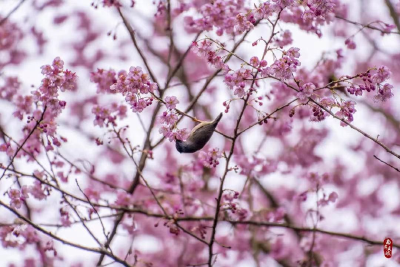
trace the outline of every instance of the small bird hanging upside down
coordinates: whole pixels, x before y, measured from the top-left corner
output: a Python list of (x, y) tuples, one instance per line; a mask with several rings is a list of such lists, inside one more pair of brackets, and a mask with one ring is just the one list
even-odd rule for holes
[(176, 140), (176, 149), (181, 153), (193, 153), (203, 148), (210, 139), (213, 133), (222, 117), (223, 113), (221, 113), (217, 118), (210, 122), (202, 122), (193, 128), (188, 137), (186, 141)]

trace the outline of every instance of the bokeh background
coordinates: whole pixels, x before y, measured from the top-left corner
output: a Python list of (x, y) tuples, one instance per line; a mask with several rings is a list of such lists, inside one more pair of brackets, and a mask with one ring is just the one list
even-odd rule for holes
[[(312, 227), (312, 223), (306, 215), (307, 210), (315, 206), (315, 195), (310, 194), (307, 200), (297, 206), (289, 196), (292, 191), (300, 193), (309, 189), (310, 185), (305, 177), (312, 172), (328, 174), (341, 182), (324, 185), (325, 192), (338, 192), (338, 201), (321, 209), (325, 220), (318, 223), (318, 227), (326, 230), (365, 235), (375, 240), (382, 240), (389, 235), (396, 243), (400, 241), (400, 202), (399, 173), (376, 160), (373, 155), (398, 167), (400, 162), (377, 145), (349, 127), (343, 127), (332, 116), (321, 122), (288, 118), (288, 110), (277, 114), (277, 121), (251, 129), (241, 139), (241, 149), (251, 163), (256, 150), (259, 158), (275, 160), (277, 171), (258, 177), (262, 185), (278, 197), (286, 211), (301, 225)], [(53, 1), (25, 1), (8, 20), (17, 24), (23, 33), (15, 48), (27, 54), (20, 63), (2, 66), (0, 80), (6, 76), (17, 76), (21, 83), (20, 90), (27, 94), (39, 86), (42, 78), (40, 66), (51, 63), (56, 56), (63, 58), (66, 68), (76, 71), (78, 78), (78, 91), (61, 93), (68, 105), (58, 119), (59, 131), (69, 141), (58, 150), (71, 161), (82, 159), (96, 165), (96, 175), (117, 174), (121, 184), (128, 184), (135, 169), (131, 161), (124, 160), (117, 165), (110, 160), (103, 147), (95, 145), (93, 138), (101, 137), (108, 141), (109, 135), (104, 128), (94, 127), (93, 105), (87, 99), (96, 95), (96, 85), (90, 81), (90, 73), (99, 68), (119, 70), (128, 70), (131, 65), (145, 67), (133, 45), (118, 13), (115, 8), (104, 8), (98, 0), (98, 8), (94, 8), (91, 1), (56, 1), (39, 11), (33, 8)], [(380, 32), (368, 29), (358, 32), (360, 27), (334, 18), (330, 24), (321, 27), (322, 37), (300, 30), (298, 25), (280, 22), (277, 28), (292, 31), (293, 47), (300, 48), (301, 68), (311, 71), (323, 58), (334, 58), (336, 49), (343, 49), (344, 61), (336, 76), (355, 74), (369, 67), (385, 65), (391, 69), (394, 97), (385, 102), (374, 102), (371, 94), (361, 97), (343, 96), (357, 101), (354, 125), (388, 145), (394, 151), (400, 152), (399, 144), (400, 110), (399, 102), (400, 34), (390, 34), (382, 36)], [(134, 8), (121, 8), (135, 30), (140, 44), (149, 60), (151, 67), (161, 83), (165, 82), (166, 67), (148, 48), (165, 55), (168, 51), (169, 38), (153, 25), (158, 1), (135, 1)], [(397, 250), (391, 260), (384, 258), (381, 247), (376, 247), (366, 254), (366, 243), (354, 242), (335, 256), (335, 266), (400, 266)], [(155, 159), (147, 163), (145, 174), (151, 184), (157, 188), (163, 184), (161, 176), (170, 171), (170, 157), (179, 166), (189, 165), (198, 155), (181, 155), (174, 148), (174, 143), (167, 140), (153, 151)], [(348, 19), (365, 24), (378, 20), (394, 24), (386, 2), (382, 0), (361, 0), (357, 1), (340, 1), (348, 5)], [(220, 76), (213, 80), (195, 108), (194, 115), (201, 119), (207, 119), (207, 115), (201, 107), (202, 104), (213, 118), (224, 110), (223, 102), (234, 96)], [(166, 243), (154, 235), (142, 234), (140, 222), (133, 238), (121, 229), (114, 243), (115, 251), (127, 249), (132, 242), (133, 248), (145, 254), (163, 250)], [(193, 92), (198, 92), (204, 84), (204, 79), (216, 69), (191, 52), (183, 67), (189, 74)], [(54, 242), (59, 254), (64, 259), (63, 263), (55, 261), (55, 266), (71, 266), (80, 262), (85, 266), (94, 266), (99, 256)], [(281, 159), (304, 140), (304, 131), (320, 131), (323, 140), (316, 140), (316, 146), (309, 150), (299, 150), (295, 162), (312, 154), (319, 159), (307, 164), (289, 164)], [(45, 207), (59, 204), (60, 196), (54, 193), (43, 203), (29, 198), (29, 202), (38, 212), (33, 218), (37, 223), (59, 223), (58, 210)], [(8, 133), (17, 139), (22, 138), (21, 127), (23, 123), (12, 116), (15, 107), (7, 101), (0, 100), (0, 123)], [(247, 60), (254, 55), (261, 55), (264, 47), (250, 45), (259, 38), (269, 36), (268, 28), (261, 25), (251, 32), (236, 53)], [(68, 228), (46, 227), (58, 235), (74, 242), (89, 246), (97, 246), (81, 225), (75, 224)], [(24, 259), (30, 256), (38, 258), (35, 248), (28, 246), (24, 251), (0, 247), (0, 266), (8, 266), (11, 262), (20, 267)], [(127, 118), (118, 122), (118, 126), (129, 125), (127, 133), (133, 145), (142, 145), (144, 136), (138, 116), (129, 110)], [(177, 48), (183, 53), (196, 36), (185, 31), (183, 16), (178, 16), (172, 23)], [(218, 266), (257, 266), (251, 258), (239, 259), (231, 252), (218, 258)], [(174, 79), (167, 95), (175, 95), (179, 100), (178, 108), (184, 109), (190, 101), (187, 90)], [(219, 128), (223, 132), (231, 133), (241, 105), (234, 102), (229, 113), (224, 115)], [(263, 111), (268, 112), (275, 108), (272, 81), (260, 81), (260, 90), (272, 99), (264, 98)], [(231, 172), (224, 187), (241, 192), (246, 181), (246, 175)], [(208, 182), (208, 190), (217, 190), (225, 162), (222, 158)], [(118, 95), (99, 95), (96, 101), (101, 106), (115, 101), (123, 104), (124, 98)], [(214, 134), (208, 147), (228, 150), (227, 141), (220, 135)], [(18, 1), (0, 0), (0, 13), (3, 17), (17, 5)], [(0, 181), (0, 198), (5, 202), (9, 201), (5, 192), (15, 183), (10, 179)], [(213, 32), (207, 32), (202, 35), (226, 42), (230, 48), (233, 41), (229, 35), (218, 36)], [(0, 223), (11, 223), (15, 218), (0, 206)], [(35, 166), (18, 159), (17, 166), (27, 172), (33, 171)], [(151, 108), (139, 115), (146, 128), (152, 114)], [(353, 34), (357, 49), (351, 50), (346, 47), (345, 39)], [(228, 236), (232, 230), (228, 224), (221, 223), (217, 231)], [(101, 237), (102, 226), (97, 221), (88, 224)], [(65, 185), (66, 190), (78, 192), (74, 178)], [(280, 266), (272, 256), (259, 266)], [(179, 125), (190, 129), (196, 124), (186, 117)], [(325, 235), (316, 235), (322, 250), (329, 245), (324, 243)], [(275, 237), (284, 234), (286, 229), (270, 229)], [(254, 122), (257, 118), (255, 112), (245, 115), (246, 120)], [(91, 186), (88, 181), (78, 175), (81, 187)], [(150, 139), (157, 140), (162, 137), (156, 129)], [(113, 219), (103, 220), (107, 229), (113, 225)], [(104, 193), (111, 202), (115, 201), (116, 194)], [(232, 60), (230, 68), (238, 68), (241, 62)], [(0, 153), (0, 162), (5, 163), (10, 159)], [(255, 199), (261, 199), (259, 190), (253, 189)], [(7, 58), (7, 51), (0, 51), (0, 58)], [(273, 55), (268, 53), (266, 60), (273, 63)], [(190, 10), (184, 15), (196, 15), (195, 10)], [(172, 7), (179, 5), (177, 1), (172, 1)], [(253, 1), (246, 1), (247, 6), (252, 6)], [(340, 240), (331, 246), (341, 246)], [(82, 161), (83, 168), (90, 166)], [(234, 162), (246, 162), (236, 158)], [(78, 111), (85, 115), (77, 116)], [(399, 3), (392, 1), (394, 7)]]

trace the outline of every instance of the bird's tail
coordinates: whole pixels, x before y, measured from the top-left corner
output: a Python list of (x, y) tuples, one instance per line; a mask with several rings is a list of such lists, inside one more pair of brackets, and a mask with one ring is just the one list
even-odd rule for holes
[(222, 111), (218, 116), (218, 118), (217, 116), (213, 122), (216, 126), (217, 125), (221, 119), (223, 115)]

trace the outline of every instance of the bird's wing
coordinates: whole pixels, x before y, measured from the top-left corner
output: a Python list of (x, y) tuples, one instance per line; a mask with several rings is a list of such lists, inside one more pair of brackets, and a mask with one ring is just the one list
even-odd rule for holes
[(196, 131), (202, 127), (205, 127), (203, 126), (214, 124), (212, 123), (216, 122), (218, 123), (222, 117), (223, 113), (221, 112), (218, 117), (213, 120), (215, 121), (207, 122), (209, 121), (204, 121), (195, 126), (190, 133), (190, 136)]
[(202, 127), (203, 127), (208, 124), (210, 123), (207, 122), (201, 122), (201, 123), (195, 126), (190, 133), (189, 137), (190, 136), (196, 131)]

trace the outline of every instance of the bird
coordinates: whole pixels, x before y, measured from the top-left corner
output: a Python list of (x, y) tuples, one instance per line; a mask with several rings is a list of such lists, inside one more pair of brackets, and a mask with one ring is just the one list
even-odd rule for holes
[(221, 112), (213, 121), (207, 122), (202, 122), (194, 127), (190, 133), (186, 141), (181, 141), (183, 140), (176, 139), (176, 148), (179, 153), (193, 153), (203, 148), (210, 139), (218, 124), (222, 117), (223, 113)]

